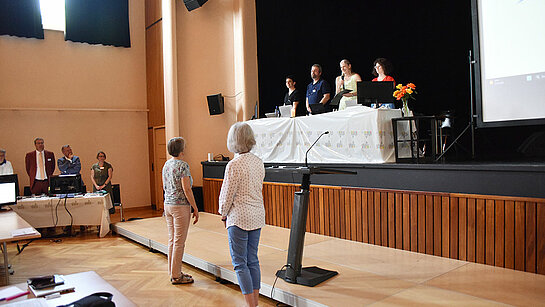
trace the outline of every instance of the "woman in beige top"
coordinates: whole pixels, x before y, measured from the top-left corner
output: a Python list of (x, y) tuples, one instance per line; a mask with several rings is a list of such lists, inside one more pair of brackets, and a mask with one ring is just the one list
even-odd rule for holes
[(339, 110), (344, 110), (346, 107), (346, 102), (351, 101), (357, 101), (357, 82), (362, 81), (362, 80), (359, 74), (353, 72), (351, 64), (347, 59), (343, 59), (340, 64), (341, 75), (336, 78), (336, 94), (345, 89), (352, 91), (344, 94), (340, 101), (339, 106)]

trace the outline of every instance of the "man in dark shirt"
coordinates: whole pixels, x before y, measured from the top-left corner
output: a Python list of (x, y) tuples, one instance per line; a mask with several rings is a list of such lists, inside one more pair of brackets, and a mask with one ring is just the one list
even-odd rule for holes
[[(318, 64), (314, 64), (311, 68), (311, 78), (314, 80), (307, 86), (306, 99), (306, 106), (308, 111), (312, 113), (311, 105), (322, 105), (320, 114), (325, 111), (325, 104), (329, 101), (331, 92), (330, 87), (327, 81), (321, 79), (322, 71), (322, 67)], [(313, 113), (316, 114), (316, 112)]]
[(59, 170), (61, 171), (61, 174), (79, 174), (81, 169), (81, 163), (79, 157), (74, 155), (70, 146), (71, 145), (65, 145), (61, 147), (62, 154), (63, 152), (63, 157), (59, 158), (57, 162)]

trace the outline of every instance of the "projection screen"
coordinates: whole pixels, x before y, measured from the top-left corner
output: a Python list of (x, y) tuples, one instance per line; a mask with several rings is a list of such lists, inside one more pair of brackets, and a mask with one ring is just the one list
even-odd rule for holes
[(545, 124), (545, 0), (472, 0), (473, 40), (475, 59), (475, 89), (477, 117), (477, 126), (482, 127), (488, 127)]

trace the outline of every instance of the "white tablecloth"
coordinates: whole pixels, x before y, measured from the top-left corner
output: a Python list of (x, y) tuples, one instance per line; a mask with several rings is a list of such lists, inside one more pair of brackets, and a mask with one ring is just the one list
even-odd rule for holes
[(248, 121), (255, 134), (257, 144), (252, 151), (265, 162), (274, 163), (305, 163), (305, 152), (321, 133), (327, 130), (329, 134), (323, 136), (309, 153), (308, 158), (308, 163), (376, 163), (395, 162), (395, 157), (391, 119), (401, 117), (401, 109), (374, 109), (362, 106), (355, 106), (340, 111), (310, 116), (291, 118), (270, 118)]
[(82, 197), (66, 199), (66, 210), (65, 207), (65, 199), (61, 199), (52, 197), (30, 198), (18, 200), (16, 205), (11, 207), (26, 221), (35, 228), (42, 228), (60, 226), (69, 226), (71, 223), (71, 218), (67, 211), (68, 210), (73, 217), (73, 221), (72, 225), (96, 225), (100, 226), (100, 237), (104, 237), (110, 230), (110, 218), (108, 210), (113, 207), (110, 196), (106, 194), (102, 196), (88, 194)]

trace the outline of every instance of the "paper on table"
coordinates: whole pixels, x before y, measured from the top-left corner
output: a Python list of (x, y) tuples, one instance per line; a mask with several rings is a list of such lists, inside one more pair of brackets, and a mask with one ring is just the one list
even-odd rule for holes
[(30, 227), (29, 228), (25, 228), (14, 230), (11, 233), (13, 237), (27, 235), (36, 234), (38, 233), (34, 228)]
[(14, 286), (13, 286), (0, 290), (0, 298), (5, 298), (14, 296), (18, 294), (26, 292), (26, 290), (22, 290)]
[(45, 298), (31, 298), (33, 299), (29, 299), (11, 303), (4, 306), (17, 307), (43, 307), (48, 306), (48, 305)]

